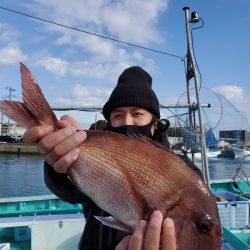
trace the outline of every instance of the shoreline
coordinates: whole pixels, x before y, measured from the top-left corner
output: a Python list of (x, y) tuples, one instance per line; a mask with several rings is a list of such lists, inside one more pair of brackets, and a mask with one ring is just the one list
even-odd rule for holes
[(21, 154), (39, 154), (36, 144), (32, 144), (16, 143), (0, 143), (0, 154), (5, 153), (11, 153), (20, 155)]

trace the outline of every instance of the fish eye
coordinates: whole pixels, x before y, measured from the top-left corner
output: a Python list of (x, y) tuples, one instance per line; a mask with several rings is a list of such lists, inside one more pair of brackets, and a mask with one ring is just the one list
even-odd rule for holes
[(198, 230), (205, 233), (210, 231), (212, 224), (212, 220), (211, 216), (208, 215), (208, 214), (205, 214), (201, 215), (201, 216), (197, 224), (197, 226)]

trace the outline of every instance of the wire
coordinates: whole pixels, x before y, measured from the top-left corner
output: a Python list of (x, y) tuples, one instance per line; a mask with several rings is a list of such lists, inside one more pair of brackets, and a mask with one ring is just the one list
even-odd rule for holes
[(183, 123), (187, 123), (181, 118), (179, 117), (181, 116), (183, 116), (189, 113), (177, 114), (176, 114), (169, 108), (165, 107), (169, 112), (173, 114), (172, 116), (168, 116), (167, 119), (171, 118), (172, 117), (176, 117), (174, 118), (179, 120), (177, 121), (179, 125), (179, 121), (180, 119)]
[[(166, 107), (166, 108), (169, 112), (173, 114), (172, 116), (168, 116), (167, 119), (174, 117), (175, 119), (175, 124), (178, 123), (179, 125), (179, 121), (180, 119), (183, 123), (187, 123), (180, 117), (186, 115), (189, 113), (178, 114), (178, 115), (174, 113), (171, 109)], [(175, 125), (171, 134), (174, 135), (174, 134), (177, 129), (177, 128)], [(174, 143), (169, 142), (169, 143), (172, 147), (175, 146)], [(182, 128), (181, 125), (180, 127)]]
[[(234, 183), (237, 184), (238, 188), (242, 193), (243, 194), (244, 194), (243, 190), (240, 188), (237, 182), (237, 178), (243, 181), (249, 186), (250, 186), (250, 183), (248, 178), (244, 170), (242, 169), (244, 161), (249, 157), (249, 155), (245, 155), (247, 156), (242, 157), (240, 165), (236, 170), (236, 172), (234, 176), (233, 177)], [(243, 173), (243, 178), (240, 174), (240, 172)]]
[(52, 24), (69, 29), (80, 32), (95, 36), (113, 41), (114, 42), (116, 42), (131, 46), (146, 50), (161, 54), (168, 55), (166, 56), (171, 56), (176, 58), (183, 59), (183, 57), (169, 53), (165, 52), (166, 51), (161, 51), (138, 45), (128, 42), (119, 40), (117, 39), (102, 35), (91, 32), (77, 28), (65, 25), (55, 22), (45, 19), (37, 17), (21, 12), (11, 9), (0, 6), (0, 10), (1, 9), (11, 12), (27, 17), (31, 18), (45, 22)]

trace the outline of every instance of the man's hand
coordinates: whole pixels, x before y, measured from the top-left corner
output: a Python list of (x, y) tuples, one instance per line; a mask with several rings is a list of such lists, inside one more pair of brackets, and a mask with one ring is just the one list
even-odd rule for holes
[(53, 126), (47, 125), (43, 125), (34, 127), (26, 131), (23, 137), (23, 141), (26, 143), (38, 143), (38, 149), (41, 155), (43, 155), (46, 162), (52, 166), (56, 172), (62, 173), (66, 172), (67, 168), (71, 166), (72, 164), (77, 158), (80, 152), (78, 146), (85, 140), (87, 135), (85, 131), (77, 131), (83, 129), (79, 122), (78, 122), (69, 116), (63, 116), (57, 123), (58, 130), (54, 130)]
[(123, 238), (120, 243), (116, 246), (116, 250), (160, 250), (158, 249), (165, 250), (176, 250), (176, 239), (174, 225), (173, 221), (167, 217), (163, 222), (163, 217), (160, 211), (155, 211), (151, 216), (150, 220), (147, 225), (146, 221), (140, 220), (133, 234)]

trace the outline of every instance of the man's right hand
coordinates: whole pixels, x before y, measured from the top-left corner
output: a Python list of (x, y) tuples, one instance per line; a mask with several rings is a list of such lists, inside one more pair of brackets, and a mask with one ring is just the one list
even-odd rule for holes
[(38, 126), (28, 129), (25, 133), (22, 140), (26, 143), (38, 143), (38, 149), (41, 155), (43, 155), (46, 162), (52, 166), (55, 171), (61, 173), (65, 173), (68, 167), (70, 167), (77, 158), (79, 156), (80, 150), (78, 146), (85, 140), (87, 136), (80, 123), (75, 120), (69, 116), (63, 116), (57, 123), (58, 130), (54, 130), (53, 126), (48, 125), (44, 125)]
[(160, 211), (154, 211), (148, 223), (144, 220), (140, 220), (133, 234), (125, 236), (114, 249), (119, 250), (160, 250), (158, 249), (165, 250), (176, 250), (177, 248), (175, 229), (173, 220), (169, 218), (164, 219)]

